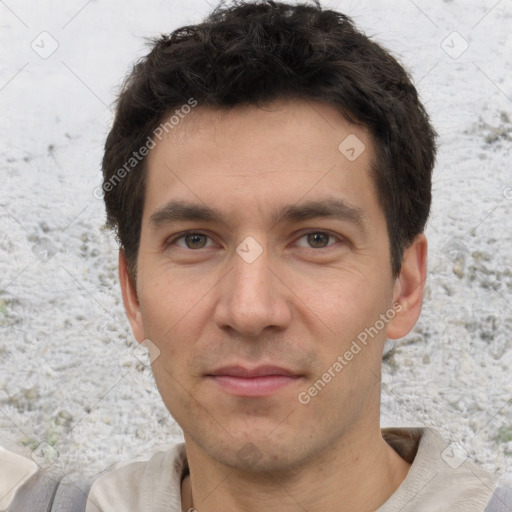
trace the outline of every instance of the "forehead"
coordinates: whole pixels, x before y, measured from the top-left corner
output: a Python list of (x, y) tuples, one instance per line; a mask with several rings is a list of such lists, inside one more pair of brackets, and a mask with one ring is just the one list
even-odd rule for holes
[(370, 167), (374, 158), (373, 141), (367, 129), (349, 123), (335, 107), (319, 102), (286, 100), (262, 106), (239, 106), (229, 109), (216, 109), (199, 105), (165, 133), (148, 155), (144, 215), (143, 223), (151, 213), (171, 199), (200, 202), (233, 211), (241, 205), (246, 205), (244, 211), (237, 211), (237, 215), (263, 214), (270, 204), (276, 206), (284, 202), (289, 204), (331, 196), (339, 196), (348, 203), (369, 209), (378, 204), (370, 173)]

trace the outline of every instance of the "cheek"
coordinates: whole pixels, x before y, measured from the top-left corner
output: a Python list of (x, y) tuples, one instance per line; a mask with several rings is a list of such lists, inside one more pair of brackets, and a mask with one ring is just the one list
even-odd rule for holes
[(151, 332), (160, 337), (166, 333), (172, 333), (188, 316), (195, 308), (201, 295), (200, 287), (195, 282), (185, 282), (182, 278), (163, 269), (156, 269), (150, 273), (146, 273), (141, 280), (143, 284), (139, 292), (139, 296), (143, 320)]
[(309, 318), (313, 312), (316, 318), (333, 334), (340, 335), (345, 340), (347, 336), (355, 334), (377, 318), (385, 304), (385, 296), (383, 290), (379, 289), (379, 284), (369, 273), (353, 270), (338, 269), (310, 278), (298, 277), (295, 281), (295, 291), (305, 308), (310, 311)]
[[(333, 380), (333, 384), (329, 386), (330, 392), (324, 395), (324, 400), (335, 399), (335, 395), (343, 390), (349, 394), (363, 392), (363, 388), (374, 383), (374, 375), (378, 374), (381, 361), (383, 345), (385, 338), (385, 329), (374, 329), (376, 323), (387, 308), (386, 295), (390, 293), (372, 279), (359, 275), (353, 275), (351, 280), (347, 276), (329, 287), (325, 286), (323, 293), (310, 294), (305, 311), (312, 323), (312, 336), (318, 340), (315, 344), (319, 364), (315, 370), (315, 378), (320, 378), (322, 374), (330, 369), (336, 376)], [(337, 358), (342, 357), (341, 363)], [(333, 367), (337, 361), (338, 365)]]
[(186, 373), (186, 369), (194, 366), (195, 356), (198, 349), (197, 343), (203, 336), (203, 332), (212, 317), (211, 288), (205, 280), (191, 279), (176, 275), (169, 276), (163, 271), (159, 276), (155, 271), (153, 283), (146, 279), (147, 284), (143, 289), (140, 299), (142, 320), (147, 337), (160, 349), (160, 356), (153, 364), (153, 371), (156, 379), (166, 383), (165, 387), (174, 386), (175, 382), (172, 377), (181, 381), (189, 378)]

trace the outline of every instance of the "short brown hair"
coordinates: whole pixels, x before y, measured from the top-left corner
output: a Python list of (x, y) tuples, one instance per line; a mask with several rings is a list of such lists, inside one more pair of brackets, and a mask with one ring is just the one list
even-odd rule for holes
[(133, 155), (144, 146), (166, 115), (194, 99), (199, 105), (228, 108), (243, 104), (261, 105), (282, 98), (294, 98), (327, 102), (339, 109), (348, 121), (368, 127), (375, 141), (377, 158), (372, 170), (380, 204), (385, 214), (391, 249), (390, 257), (393, 275), (399, 275), (404, 250), (425, 227), (431, 205), (431, 177), (435, 159), (435, 132), (408, 74), (389, 52), (357, 30), (351, 20), (343, 14), (311, 5), (292, 5), (266, 0), (259, 2), (234, 1), (229, 6), (220, 5), (200, 24), (182, 27), (153, 41), (153, 47), (148, 55), (135, 64), (119, 96), (114, 123), (106, 141), (103, 163), (103, 187), (108, 225), (116, 230), (120, 245), (124, 248), (131, 277), (135, 279), (144, 200), (145, 158)]

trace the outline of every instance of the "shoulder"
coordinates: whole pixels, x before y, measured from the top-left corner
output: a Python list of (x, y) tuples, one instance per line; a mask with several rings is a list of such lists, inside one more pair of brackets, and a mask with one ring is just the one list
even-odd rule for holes
[(38, 470), (38, 466), (33, 460), (0, 447), (0, 511), (5, 511), (11, 502), (17, 490), (23, 486)]
[(32, 505), (44, 503), (47, 510), (84, 510), (88, 512), (132, 512), (143, 510), (147, 512), (181, 512), (181, 480), (188, 465), (184, 443), (173, 446), (169, 451), (156, 453), (148, 460), (138, 460), (120, 463), (107, 470), (93, 481), (92, 486), (88, 483), (79, 487), (76, 482), (65, 482), (62, 474), (59, 478), (40, 470), (35, 461), (0, 447), (0, 512), (26, 510), (32, 509)]
[(117, 512), (121, 509), (125, 512), (134, 512), (142, 510), (149, 512), (165, 510), (161, 507), (165, 505), (167, 511), (181, 511), (181, 479), (187, 466), (186, 455), (184, 443), (179, 443), (167, 451), (155, 453), (149, 460), (141, 460), (120, 464), (103, 474), (93, 482), (88, 498), (86, 512)]
[(458, 444), (447, 442), (437, 430), (425, 427), (419, 428), (401, 428), (384, 429), (383, 435), (386, 440), (401, 456), (412, 463), (405, 479), (379, 512), (386, 512), (399, 509), (405, 512), (417, 512), (421, 510), (435, 510), (439, 512), (452, 512), (456, 510), (464, 510), (464, 512), (494, 512), (494, 510), (485, 508), (490, 504), (497, 487), (499, 476), (486, 471), (468, 458), (463, 450), (459, 449)]

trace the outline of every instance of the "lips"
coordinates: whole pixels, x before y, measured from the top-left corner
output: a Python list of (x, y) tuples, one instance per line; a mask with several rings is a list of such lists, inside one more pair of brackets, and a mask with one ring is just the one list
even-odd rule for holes
[(276, 366), (271, 366), (269, 365), (256, 367), (251, 369), (238, 365), (236, 366), (227, 366), (214, 371), (208, 375), (219, 376), (229, 376), (247, 378), (262, 377), (266, 376), (279, 375), (291, 377), (295, 377), (299, 375), (290, 370)]
[(213, 371), (206, 376), (217, 384), (223, 390), (232, 395), (250, 397), (261, 397), (268, 396), (300, 380), (301, 375), (288, 369), (272, 365), (268, 365), (251, 368), (235, 365), (237, 366), (227, 366)]

